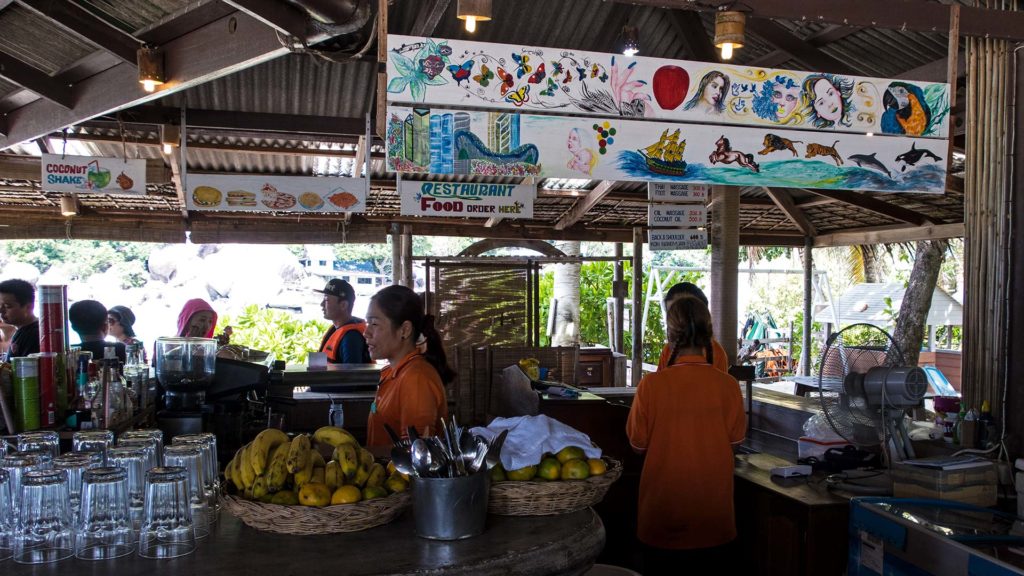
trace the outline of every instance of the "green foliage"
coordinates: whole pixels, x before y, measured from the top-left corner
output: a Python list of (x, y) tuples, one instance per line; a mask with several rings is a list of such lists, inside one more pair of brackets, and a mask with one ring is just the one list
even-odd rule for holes
[[(798, 310), (793, 317), (792, 356), (796, 365), (794, 367), (797, 374), (800, 374), (799, 364), (803, 348), (803, 310)], [(821, 323), (817, 322), (812, 322), (811, 329), (811, 352), (809, 357), (810, 365), (810, 375), (815, 376), (819, 367), (821, 353), (823, 350), (823, 344), (819, 339), (814, 337), (815, 334), (821, 333), (823, 327)]]
[(233, 318), (226, 315), (219, 319), (218, 325), (223, 326), (231, 325), (233, 329), (231, 343), (273, 353), (277, 359), (286, 361), (289, 365), (305, 363), (307, 354), (318, 349), (321, 339), (330, 326), (327, 322), (315, 320), (304, 321), (285, 311), (259, 307), (255, 305), (248, 305), (240, 315)]
[(57, 264), (66, 267), (72, 280), (84, 280), (96, 273), (105, 272), (112, 268), (122, 277), (122, 288), (137, 287), (144, 285), (148, 276), (146, 262), (151, 251), (160, 245), (140, 242), (121, 242), (74, 240), (26, 240), (6, 242), (6, 253), (14, 260), (34, 265), (42, 274)]

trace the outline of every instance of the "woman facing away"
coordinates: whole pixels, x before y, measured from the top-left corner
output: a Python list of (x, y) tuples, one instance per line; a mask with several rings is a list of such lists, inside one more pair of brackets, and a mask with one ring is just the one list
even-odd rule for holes
[(367, 446), (385, 446), (391, 444), (383, 424), (388, 425), (401, 435), (406, 435), (407, 428), (414, 427), (421, 436), (435, 434), (440, 425), (440, 420), (448, 415), (445, 384), (453, 380), (455, 374), (448, 365), (440, 336), (434, 326), (433, 316), (425, 314), (422, 299), (409, 288), (397, 284), (380, 290), (371, 298), (367, 313), (364, 335), (370, 355), (373, 360), (387, 359), (389, 365), (381, 371), (379, 386), (368, 419)]
[(668, 311), (669, 338), (673, 348), (667, 368), (647, 375), (640, 381), (628, 419), (626, 432), (635, 451), (646, 454), (639, 489), (637, 537), (644, 546), (644, 574), (677, 574), (681, 565), (696, 574), (720, 570), (727, 560), (724, 547), (736, 537), (733, 503), (733, 448), (745, 438), (746, 420), (739, 385), (735, 379), (712, 366), (713, 346), (710, 313), (704, 303), (694, 296), (684, 296), (674, 301)]

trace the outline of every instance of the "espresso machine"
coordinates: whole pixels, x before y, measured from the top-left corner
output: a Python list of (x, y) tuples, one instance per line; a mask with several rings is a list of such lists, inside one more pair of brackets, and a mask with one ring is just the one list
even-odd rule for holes
[(156, 340), (155, 361), (156, 376), (163, 393), (162, 409), (157, 412), (158, 427), (169, 437), (181, 434), (198, 433), (203, 431), (203, 415), (206, 402), (206, 393), (214, 381), (217, 347), (216, 339), (179, 337), (164, 337)]

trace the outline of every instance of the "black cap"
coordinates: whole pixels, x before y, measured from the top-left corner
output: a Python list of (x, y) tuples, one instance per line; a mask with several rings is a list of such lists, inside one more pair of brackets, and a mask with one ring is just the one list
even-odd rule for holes
[(350, 302), (354, 302), (355, 298), (354, 290), (350, 284), (344, 280), (340, 279), (332, 279), (328, 281), (323, 290), (313, 290), (317, 292), (338, 297)]

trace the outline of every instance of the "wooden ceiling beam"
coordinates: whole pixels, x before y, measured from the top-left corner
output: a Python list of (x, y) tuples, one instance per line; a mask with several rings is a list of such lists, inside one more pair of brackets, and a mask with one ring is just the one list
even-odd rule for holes
[(564, 215), (554, 225), (555, 230), (564, 230), (572, 226), (578, 222), (595, 206), (607, 195), (615, 184), (615, 181), (602, 181), (584, 197), (577, 201), (575, 205)]
[(699, 13), (690, 11), (674, 10), (667, 10), (665, 15), (675, 31), (679, 41), (685, 45), (693, 59), (705, 62), (720, 62), (719, 54), (715, 48), (712, 40), (708, 35)]
[(37, 0), (16, 0), (19, 4), (35, 14), (56, 24), (65, 31), (92, 43), (129, 65), (136, 66), (137, 60), (137, 51), (141, 44), (138, 40), (111, 26), (88, 10), (71, 1)]
[(8, 54), (0, 52), (0, 78), (4, 79), (27, 89), (53, 104), (65, 110), (70, 110), (73, 106), (72, 90), (44, 72), (27, 64)]
[(918, 226), (937, 224), (922, 213), (904, 208), (878, 199), (863, 193), (843, 190), (828, 190), (808, 189), (811, 193), (833, 199), (848, 205), (890, 218)]
[(806, 236), (816, 236), (817, 232), (815, 227), (807, 218), (801, 209), (797, 207), (788, 191), (784, 189), (766, 187), (762, 189), (772, 200), (775, 204), (800, 231)]
[(845, 62), (827, 54), (808, 42), (798, 37), (782, 26), (770, 20), (752, 18), (747, 20), (746, 29), (800, 61), (808, 65), (811, 69), (843, 74), (855, 75), (860, 73)]
[[(229, 130), (280, 133), (290, 135), (316, 135), (320, 134), (358, 136), (365, 135), (365, 117), (351, 117), (242, 112), (221, 110), (189, 109), (185, 111), (188, 129)], [(147, 105), (133, 108), (118, 113), (123, 122), (155, 125), (180, 122), (181, 112), (179, 107)], [(92, 122), (103, 122), (107, 120), (95, 120)], [(109, 120), (116, 122), (116, 117)], [(273, 133), (266, 136), (273, 137)]]
[(953, 238), (962, 238), (965, 234), (965, 224), (961, 223), (941, 224), (929, 226), (911, 226), (903, 225), (879, 227), (871, 227), (847, 230), (840, 232), (819, 235), (814, 240), (814, 247), (825, 247), (873, 244), (895, 243)]
[(231, 6), (253, 17), (281, 33), (304, 39), (309, 29), (308, 19), (303, 12), (289, 3), (276, 0), (221, 0), (226, 4)]

